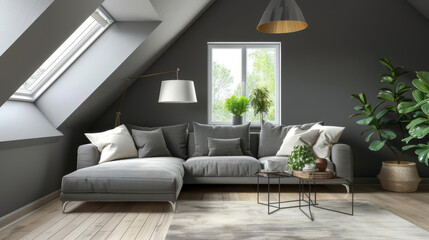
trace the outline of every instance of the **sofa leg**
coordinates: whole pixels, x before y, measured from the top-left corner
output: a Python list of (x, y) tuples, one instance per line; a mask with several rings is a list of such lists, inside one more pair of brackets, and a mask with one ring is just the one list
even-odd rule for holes
[(66, 201), (62, 203), (62, 213), (65, 214), (66, 213), (65, 209), (66, 211), (66, 207), (69, 202), (70, 201)]
[(176, 202), (169, 201), (169, 202), (171, 205), (173, 209), (173, 212), (177, 211), (176, 210)]
[(342, 184), (346, 189), (347, 193), (345, 197), (346, 198), (347, 198), (350, 192), (350, 186), (346, 184)]

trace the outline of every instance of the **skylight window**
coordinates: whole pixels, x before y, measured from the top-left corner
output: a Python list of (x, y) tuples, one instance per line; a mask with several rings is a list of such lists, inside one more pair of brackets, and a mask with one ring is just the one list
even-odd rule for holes
[(32, 102), (36, 100), (63, 72), (91, 45), (111, 24), (113, 20), (105, 10), (100, 7), (86, 20), (78, 28), (31, 76), (12, 96), (11, 100), (27, 101)]

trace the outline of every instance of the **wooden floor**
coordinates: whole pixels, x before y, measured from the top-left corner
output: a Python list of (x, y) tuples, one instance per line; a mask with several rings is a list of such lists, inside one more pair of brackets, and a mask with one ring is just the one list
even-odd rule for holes
[[(82, 203), (78, 202), (70, 203), (67, 207), (71, 213), (65, 214), (61, 213), (61, 204), (59, 200), (55, 201), (15, 223), (0, 231), (0, 239), (138, 239), (165, 239), (173, 214), (170, 204), (166, 203)], [(355, 189), (355, 200), (370, 201), (415, 224), (429, 231), (429, 185), (422, 185), (417, 193), (396, 193), (384, 191), (378, 186), (369, 186), (357, 185)], [(256, 201), (256, 187), (252, 185), (235, 185), (231, 186), (225, 185), (185, 185), (179, 197), (179, 205), (181, 200), (216, 201)], [(340, 186), (330, 186), (328, 187), (318, 187), (318, 200), (344, 199), (344, 193), (345, 189)], [(297, 199), (297, 186), (283, 186), (281, 200)], [(273, 193), (272, 197), (273, 201), (277, 195)], [(262, 200), (267, 197), (261, 195)]]

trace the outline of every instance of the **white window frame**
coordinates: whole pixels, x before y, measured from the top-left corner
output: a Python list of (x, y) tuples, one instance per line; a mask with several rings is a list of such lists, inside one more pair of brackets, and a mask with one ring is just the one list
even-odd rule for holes
[(115, 20), (100, 6), (91, 16), (97, 21), (88, 26), (83, 33), (76, 38), (66, 49), (66, 50), (59, 55), (53, 62), (33, 84), (36, 84), (32, 91), (18, 89), (10, 98), (10, 100), (33, 102), (59, 78), (62, 73), (66, 71), (71, 64), (78, 59), (83, 53)]
[[(242, 96), (247, 96), (247, 48), (273, 48), (276, 50), (275, 83), (275, 94), (276, 98), (275, 121), (271, 121), (276, 124), (281, 124), (281, 56), (281, 42), (208, 42), (208, 109), (208, 123), (213, 124), (226, 125), (230, 125), (232, 121), (226, 122), (212, 121), (213, 110), (212, 101), (212, 50), (218, 48), (222, 49), (229, 48), (235, 48), (233, 49), (241, 48), (242, 52)], [(253, 126), (259, 126), (260, 122), (253, 121), (251, 124)], [(243, 122), (247, 122), (244, 115)]]

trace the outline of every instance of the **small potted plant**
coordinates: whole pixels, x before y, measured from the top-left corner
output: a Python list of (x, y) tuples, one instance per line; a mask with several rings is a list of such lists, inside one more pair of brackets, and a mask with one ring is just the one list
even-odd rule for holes
[(233, 125), (239, 125), (243, 123), (243, 119), (242, 115), (249, 110), (249, 101), (250, 101), (247, 97), (241, 96), (243, 97), (238, 97), (234, 95), (232, 95), (232, 96), (226, 99), (225, 102), (224, 108), (228, 111), (232, 113), (233, 115), (232, 121)]
[(258, 114), (260, 114), (260, 120), (262, 124), (262, 122), (264, 118), (265, 117), (263, 116), (268, 114), (272, 101), (271, 99), (269, 90), (265, 88), (255, 88), (252, 92), (251, 96), (250, 97), (250, 104), (254, 110), (255, 117)]
[(305, 167), (314, 166), (315, 162), (315, 157), (313, 154), (311, 147), (308, 145), (296, 145), (290, 155), (287, 163), (287, 167), (293, 172), (294, 171), (300, 171), (304, 169)]

